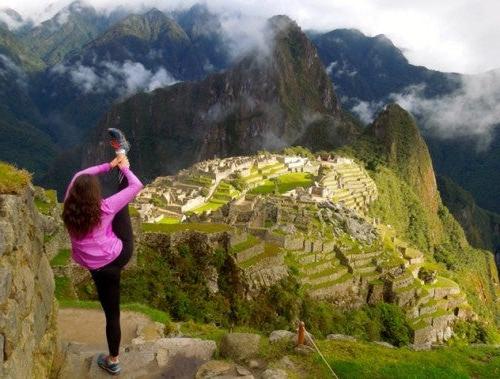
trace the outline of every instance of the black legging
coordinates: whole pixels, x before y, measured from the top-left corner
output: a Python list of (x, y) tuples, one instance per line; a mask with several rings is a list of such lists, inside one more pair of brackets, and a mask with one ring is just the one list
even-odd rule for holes
[[(123, 244), (122, 250), (119, 256), (114, 260), (101, 268), (94, 270), (89, 270), (95, 283), (99, 299), (105, 314), (106, 320), (106, 334), (110, 356), (117, 356), (119, 353), (119, 348), (121, 339), (120, 316), (120, 279), (121, 271), (131, 258), (133, 250), (133, 236), (131, 222), (127, 205), (115, 215), (112, 224), (113, 231)], [(125, 176), (117, 189), (120, 190), (124, 188), (128, 185)]]

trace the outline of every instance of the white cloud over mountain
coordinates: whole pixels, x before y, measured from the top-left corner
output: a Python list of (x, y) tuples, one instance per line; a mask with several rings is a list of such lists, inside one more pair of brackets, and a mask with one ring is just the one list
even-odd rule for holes
[[(443, 71), (453, 71), (467, 73), (477, 73), (500, 67), (500, 50), (494, 48), (500, 38), (500, 30), (497, 25), (500, 20), (500, 2), (493, 0), (445, 0), (441, 1), (427, 0), (416, 1), (410, 0), (289, 0), (285, 1), (245, 0), (211, 0), (205, 2), (213, 11), (229, 15), (242, 15), (254, 20), (278, 14), (286, 14), (294, 19), (305, 29), (329, 30), (341, 27), (352, 27), (357, 28), (369, 35), (386, 34), (397, 46), (402, 47), (410, 62)], [(71, 0), (0, 0), (0, 6), (11, 7), (39, 22), (52, 16)], [(122, 0), (118, 3), (113, 0), (84, 0), (102, 10), (109, 10), (119, 5), (140, 11), (153, 6), (163, 10), (189, 7), (198, 1), (191, 0)], [(239, 33), (244, 25), (233, 24), (233, 32)]]

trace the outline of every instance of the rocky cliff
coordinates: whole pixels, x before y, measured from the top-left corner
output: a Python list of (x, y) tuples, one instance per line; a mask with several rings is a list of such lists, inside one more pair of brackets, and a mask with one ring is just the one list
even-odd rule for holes
[(34, 206), (34, 189), (28, 186), (16, 194), (0, 194), (0, 358), (2, 362), (0, 376), (6, 378), (48, 378), (57, 346), (56, 321), (57, 309), (54, 297), (54, 281), (48, 258), (44, 251), (44, 222)]
[(84, 163), (92, 162), (98, 157), (103, 157), (106, 146), (102, 143), (106, 127), (120, 127), (130, 137), (133, 148), (130, 155), (138, 172), (148, 179), (152, 179), (158, 175), (172, 173), (197, 161), (217, 156), (227, 156), (254, 152), (264, 149), (274, 149), (295, 144), (301, 144), (318, 148), (331, 148), (348, 142), (359, 133), (358, 127), (344, 116), (332, 86), (314, 47), (297, 25), (286, 16), (277, 16), (269, 20), (267, 27), (269, 46), (263, 47), (242, 58), (237, 64), (226, 72), (212, 75), (200, 82), (185, 82), (166, 88), (159, 89), (151, 94), (139, 94), (116, 106), (105, 116), (85, 149)]

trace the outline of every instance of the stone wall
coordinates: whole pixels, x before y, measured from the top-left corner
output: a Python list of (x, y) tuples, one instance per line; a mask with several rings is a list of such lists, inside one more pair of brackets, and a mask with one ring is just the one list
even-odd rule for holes
[(35, 208), (33, 200), (33, 188), (27, 188), (22, 195), (0, 195), (0, 358), (2, 362), (0, 369), (0, 377), (17, 379), (36, 378), (48, 378), (57, 347), (56, 318), (57, 314), (56, 303), (54, 299), (54, 281), (48, 258), (44, 252), (44, 221)]

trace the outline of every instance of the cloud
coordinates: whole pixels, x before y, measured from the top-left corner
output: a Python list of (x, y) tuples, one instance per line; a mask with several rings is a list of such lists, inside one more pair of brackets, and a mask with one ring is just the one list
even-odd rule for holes
[(28, 79), (26, 74), (24, 70), (20, 67), (16, 65), (14, 61), (5, 55), (0, 54), (0, 75), (10, 80), (13, 77), (18, 86), (25, 89), (28, 87)]
[(396, 102), (419, 119), (420, 126), (424, 128), (425, 132), (439, 138), (446, 139), (461, 137), (467, 137), (475, 140), (479, 149), (485, 149), (491, 141), (494, 129), (500, 127), (500, 69), (480, 75), (470, 76), (464, 76), (459, 88), (454, 92), (448, 95), (432, 98), (426, 97), (424, 93), (425, 85), (421, 84), (408, 87), (400, 93), (390, 94), (384, 102), (367, 102), (356, 99), (349, 99), (354, 105), (351, 109), (363, 122), (368, 123), (372, 121), (376, 115), (384, 106), (388, 102)]
[[(357, 28), (371, 36), (383, 33), (404, 50), (406, 56), (412, 63), (443, 71), (452, 71), (468, 73), (477, 73), (500, 67), (500, 49), (493, 48), (500, 38), (497, 15), (500, 14), (500, 2), (493, 0), (446, 0), (442, 1), (428, 0), (415, 1), (411, 0), (308, 0), (269, 1), (261, 0), (211, 0), (205, 2), (211, 10), (226, 17), (228, 30), (233, 33), (237, 34), (246, 29), (249, 40), (256, 36), (249, 26), (259, 20), (278, 14), (285, 14), (296, 20), (302, 28), (324, 31), (342, 27)], [(52, 16), (71, 0), (55, 1), (51, 0), (2, 0), (2, 5), (9, 6), (34, 19), (39, 22)], [(189, 7), (199, 1), (193, 0), (120, 0), (119, 5), (137, 12), (153, 7), (168, 11)], [(86, 0), (85, 2), (107, 12), (118, 6), (115, 0)]]
[(171, 85), (177, 82), (175, 79), (165, 68), (161, 67), (155, 71), (147, 70), (141, 63), (128, 61), (122, 63), (114, 62), (102, 62), (96, 67), (85, 66), (80, 63), (72, 66), (66, 66), (62, 64), (58, 64), (51, 69), (51, 73), (59, 75), (69, 75), (71, 82), (85, 94), (94, 93), (103, 93), (111, 91), (117, 92), (119, 96), (129, 96), (142, 91), (150, 92), (158, 88)]
[(350, 68), (348, 63), (347, 62), (343, 60), (341, 65), (340, 66), (338, 61), (332, 61), (326, 68), (326, 72), (331, 76), (333, 72), (333, 76), (339, 78), (342, 76), (348, 76), (352, 77), (356, 75), (358, 73), (354, 68)]

